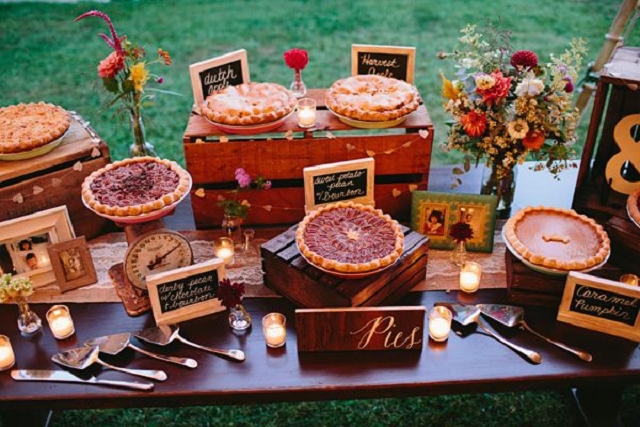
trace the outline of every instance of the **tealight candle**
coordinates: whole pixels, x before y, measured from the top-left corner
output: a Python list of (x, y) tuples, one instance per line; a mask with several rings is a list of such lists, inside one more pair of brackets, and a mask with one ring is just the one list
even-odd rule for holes
[(451, 329), (452, 313), (447, 307), (441, 306), (435, 306), (429, 313), (429, 337), (435, 341), (440, 342), (447, 340)]
[(482, 268), (478, 263), (474, 262), (465, 262), (462, 266), (460, 274), (460, 289), (465, 292), (472, 293), (476, 291), (479, 287), (482, 272)]
[(314, 99), (308, 98), (303, 98), (298, 101), (298, 123), (300, 127), (305, 128), (309, 128), (315, 126), (316, 116), (316, 103)]
[(63, 339), (67, 338), (75, 333), (74, 324), (67, 306), (61, 305), (55, 305), (47, 311), (46, 317), (53, 336), (57, 339)]
[(215, 253), (216, 257), (221, 258), (225, 263), (230, 263), (234, 256), (234, 243), (232, 239), (227, 237), (221, 237), (216, 241), (215, 248)]
[(4, 335), (0, 335), (0, 372), (11, 368), (15, 363), (15, 356), (10, 341), (8, 337)]
[(265, 336), (267, 346), (274, 348), (282, 347), (286, 341), (286, 320), (285, 316), (279, 313), (271, 313), (264, 316), (262, 320), (263, 332)]
[(636, 285), (634, 286), (640, 285), (640, 279), (637, 275), (633, 274), (625, 274), (620, 277), (619, 282), (631, 285)]

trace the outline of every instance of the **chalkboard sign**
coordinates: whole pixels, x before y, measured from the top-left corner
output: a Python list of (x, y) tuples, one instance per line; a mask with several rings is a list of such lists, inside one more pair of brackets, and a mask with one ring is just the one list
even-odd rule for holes
[(612, 281), (581, 273), (571, 272), (568, 276), (557, 319), (571, 324), (640, 342), (640, 291), (639, 287)]
[(303, 172), (305, 192), (305, 204), (308, 212), (316, 207), (329, 203), (348, 200), (353, 202), (374, 205), (373, 187), (374, 183), (374, 158), (361, 159), (327, 164), (304, 168)]
[(415, 61), (415, 47), (382, 46), (352, 44), (352, 75), (359, 75), (374, 74), (406, 81), (407, 82), (413, 84)]
[(209, 261), (194, 265), (147, 276), (146, 281), (152, 308), (157, 325), (170, 324), (210, 314), (225, 309), (217, 298), (219, 282), (225, 275), (224, 263), (218, 258)]
[(246, 51), (242, 49), (217, 57), (190, 65), (190, 73), (193, 93), (195, 102), (194, 109), (199, 112), (204, 99), (213, 92), (226, 88), (228, 86), (233, 86), (248, 82), (250, 81)]

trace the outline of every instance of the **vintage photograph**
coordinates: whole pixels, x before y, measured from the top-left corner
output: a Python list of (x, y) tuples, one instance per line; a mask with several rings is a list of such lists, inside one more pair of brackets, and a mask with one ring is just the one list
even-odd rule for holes
[(445, 232), (448, 227), (447, 218), (448, 220), (448, 206), (443, 204), (428, 204), (426, 203), (422, 205), (422, 221), (423, 225), (422, 229), (422, 233), (429, 236), (444, 236)]
[(97, 282), (97, 276), (91, 255), (84, 236), (78, 238), (52, 245), (48, 249), (52, 267), (61, 292), (63, 292)]
[(485, 223), (486, 210), (486, 206), (470, 205), (460, 205), (458, 208), (458, 217), (455, 222), (463, 222), (469, 224), (473, 233), (473, 237), (467, 241), (470, 244), (483, 242), (485, 234), (484, 221)]
[(26, 273), (50, 267), (50, 261), (47, 252), (47, 248), (51, 243), (51, 238), (49, 233), (42, 233), (35, 235), (25, 236), (6, 242), (0, 242), (0, 271), (3, 273), (9, 273), (14, 275)]

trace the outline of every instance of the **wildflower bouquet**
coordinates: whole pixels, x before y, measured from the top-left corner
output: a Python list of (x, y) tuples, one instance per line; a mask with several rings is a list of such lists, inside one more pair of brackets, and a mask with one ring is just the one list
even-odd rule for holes
[(269, 181), (260, 176), (254, 181), (248, 173), (242, 168), (238, 168), (235, 172), (235, 178), (237, 182), (237, 188), (231, 191), (234, 198), (226, 199), (221, 195), (217, 205), (223, 207), (224, 215), (230, 217), (238, 217), (242, 219), (245, 219), (251, 206), (247, 199), (238, 200), (240, 191), (244, 189), (248, 189), (252, 188), (259, 189), (267, 189), (271, 188), (271, 181)]
[(11, 302), (23, 299), (33, 294), (33, 283), (28, 277), (14, 277), (10, 274), (3, 274), (0, 278), (0, 302)]

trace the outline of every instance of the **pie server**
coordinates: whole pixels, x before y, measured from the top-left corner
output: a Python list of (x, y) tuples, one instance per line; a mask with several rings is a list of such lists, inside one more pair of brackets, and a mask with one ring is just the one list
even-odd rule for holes
[(81, 378), (74, 375), (69, 372), (61, 370), (45, 370), (25, 369), (11, 370), (11, 377), (17, 381), (61, 382), (90, 384), (102, 386), (122, 387), (140, 390), (153, 390), (154, 384), (150, 382), (121, 381), (98, 379), (92, 375), (85, 378)]

